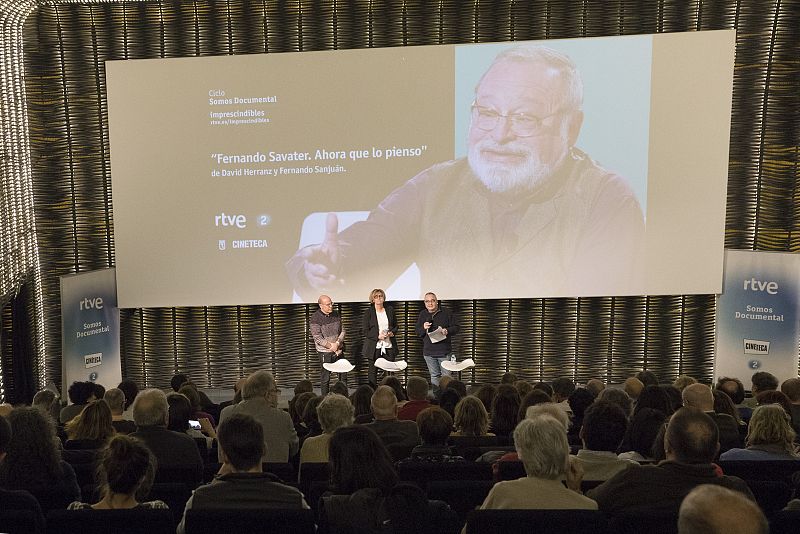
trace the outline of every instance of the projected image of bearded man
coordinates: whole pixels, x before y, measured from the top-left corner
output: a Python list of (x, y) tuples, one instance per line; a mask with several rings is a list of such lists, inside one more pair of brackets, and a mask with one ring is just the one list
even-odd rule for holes
[(636, 196), (624, 179), (599, 165), (575, 145), (583, 122), (581, 77), (569, 57), (546, 47), (525, 45), (501, 52), (477, 84), (471, 109), (467, 158), (438, 164), (420, 173), (393, 192), (364, 220), (338, 233), (334, 215), (328, 218), (325, 241), (299, 250), (287, 264), (287, 272), (300, 296), (315, 295), (318, 290), (334, 290), (356, 280), (365, 287), (386, 285), (415, 261), (419, 267), (422, 288), (435, 288), (438, 293), (486, 297), (638, 294), (643, 290), (644, 218)]

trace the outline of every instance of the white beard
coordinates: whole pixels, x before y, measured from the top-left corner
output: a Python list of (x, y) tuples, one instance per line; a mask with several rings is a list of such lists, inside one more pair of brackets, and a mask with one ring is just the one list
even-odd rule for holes
[[(544, 179), (550, 176), (553, 172), (564, 160), (566, 152), (560, 155), (555, 163), (543, 163), (538, 154), (529, 147), (510, 143), (499, 146), (490, 139), (476, 143), (469, 148), (468, 161), (473, 172), (490, 191), (500, 193), (517, 190), (532, 190)], [(524, 162), (517, 164), (504, 164), (487, 161), (482, 154), (483, 149), (494, 149), (524, 156)]]

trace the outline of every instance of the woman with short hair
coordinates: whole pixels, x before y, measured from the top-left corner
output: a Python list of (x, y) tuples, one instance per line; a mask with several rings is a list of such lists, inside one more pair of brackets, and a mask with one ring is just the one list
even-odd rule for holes
[(363, 349), (364, 360), (369, 362), (368, 377), (369, 383), (373, 388), (377, 387), (377, 369), (374, 362), (379, 358), (383, 358), (389, 361), (394, 361), (397, 353), (397, 345), (394, 337), (397, 330), (397, 324), (392, 306), (385, 305), (386, 294), (382, 289), (376, 288), (369, 293), (369, 305), (362, 318), (362, 328), (365, 338)]
[(466, 396), (459, 401), (455, 408), (455, 416), (454, 421), (455, 431), (452, 435), (459, 436), (481, 436), (494, 435), (488, 433), (489, 423), (489, 416), (482, 402), (477, 398), (473, 396)]
[(329, 393), (321, 401), (317, 407), (317, 414), (322, 431), (320, 435), (307, 438), (302, 445), (300, 453), (300, 464), (312, 462), (314, 463), (328, 462), (329, 454), (328, 450), (331, 437), (334, 431), (342, 427), (352, 425), (354, 418), (354, 407), (348, 398), (339, 394)]

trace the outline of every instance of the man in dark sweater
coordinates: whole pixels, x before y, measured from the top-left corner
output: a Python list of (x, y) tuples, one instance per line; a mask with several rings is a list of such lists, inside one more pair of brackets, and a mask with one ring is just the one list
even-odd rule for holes
[(739, 491), (754, 501), (753, 495), (743, 480), (735, 477), (720, 475), (712, 463), (719, 448), (717, 425), (708, 415), (699, 410), (691, 408), (680, 408), (670, 419), (664, 439), (665, 450), (667, 459), (654, 466), (643, 466), (633, 465), (586, 494), (597, 502), (601, 511), (612, 514), (635, 511), (675, 513), (676, 518), (683, 498), (695, 487), (701, 484), (715, 484)]
[(270, 508), (278, 509), (299, 508), (309, 508), (301, 492), (296, 488), (285, 484), (275, 475), (262, 472), (262, 458), (265, 454), (263, 427), (251, 416), (244, 414), (232, 414), (220, 423), (217, 433), (220, 453), (223, 463), (220, 472), (211, 483), (197, 488), (187, 502), (183, 517), (177, 529), (178, 534), (185, 533), (187, 511), (194, 509), (233, 509), (250, 510)]
[(424, 299), (425, 309), (420, 312), (415, 328), (417, 335), (423, 339), (423, 355), (429, 370), (434, 389), (438, 389), (441, 375), (450, 375), (450, 372), (441, 367), (441, 363), (451, 358), (452, 352), (452, 336), (456, 335), (460, 329), (458, 322), (454, 314), (447, 309), (439, 306), (438, 299), (434, 293), (430, 292), (425, 294)]

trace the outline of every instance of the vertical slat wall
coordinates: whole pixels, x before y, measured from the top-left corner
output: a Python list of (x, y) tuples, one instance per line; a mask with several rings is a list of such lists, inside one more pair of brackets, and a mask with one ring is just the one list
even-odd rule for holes
[[(60, 321), (58, 275), (114, 266), (114, 253), (104, 71), (104, 60), (277, 52), (579, 37), (738, 28), (726, 225), (727, 248), (798, 251), (798, 155), (800, 64), (800, 0), (699, 1), (451, 0), (298, 0), (138, 1), (116, 2), (54, 0), (41, 3), (17, 24), (24, 24), (24, 40), (14, 59), (24, 61), (27, 117), (30, 125), (31, 186), (42, 276), (38, 292), (32, 292), (30, 315), (42, 315), (38, 382), (60, 379)], [(645, 366), (668, 380), (683, 372), (711, 380), (714, 336), (714, 296), (675, 296), (637, 298), (525, 299), (450, 302), (465, 328), (456, 345), (461, 355), (474, 357), (479, 366), (464, 377), (475, 382), (494, 381), (508, 369), (532, 381), (567, 374), (581, 381), (596, 376), (616, 383)], [(186, 371), (202, 386), (229, 386), (240, 374), (255, 368), (273, 369), (283, 386), (305, 376), (318, 377), (318, 366), (306, 332), (312, 305), (256, 306), (126, 310), (122, 314), (124, 374), (143, 385), (164, 387), (173, 371)], [(413, 373), (425, 373), (417, 339), (411, 331), (421, 303), (397, 302), (401, 347)], [(351, 352), (360, 349), (360, 320), (365, 304), (339, 305), (350, 336)], [(25, 140), (3, 136), (3, 150), (18, 149)], [(3, 191), (9, 190), (8, 180), (24, 180), (24, 176), (3, 170)], [(21, 231), (8, 224), (9, 211), (1, 204), (4, 233)]]

